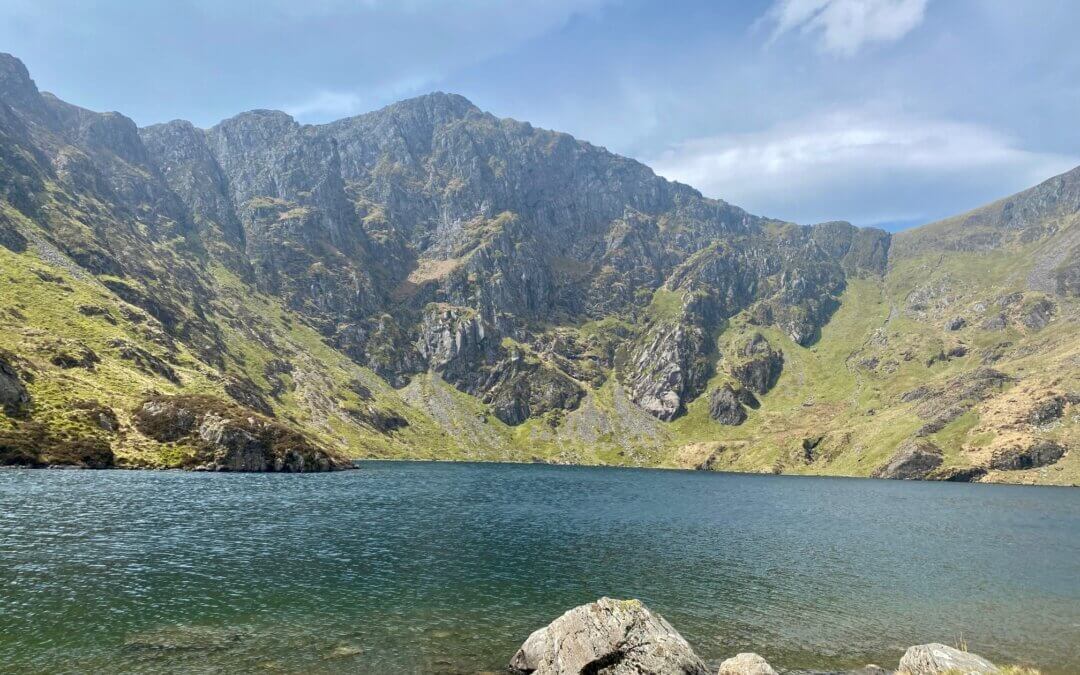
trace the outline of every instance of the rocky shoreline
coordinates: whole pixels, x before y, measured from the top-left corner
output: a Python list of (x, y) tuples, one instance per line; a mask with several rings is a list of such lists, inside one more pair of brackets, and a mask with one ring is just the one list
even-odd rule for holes
[[(175, 467), (194, 471), (307, 473), (354, 469), (355, 465), (345, 456), (322, 446), (291, 427), (240, 405), (205, 395), (153, 395), (146, 398), (131, 414), (131, 430), (152, 441), (169, 448), (175, 456)], [(108, 437), (121, 431), (117, 415), (112, 409), (98, 406), (85, 411), (96, 422), (94, 431), (78, 434), (71, 432), (59, 433), (31, 420), (17, 418), (17, 426), (9, 430), (0, 429), (0, 466), (20, 466), (33, 468), (107, 469), (111, 468), (154, 469), (160, 466), (118, 463)]]
[[(521, 675), (713, 675), (711, 671), (680, 634), (663, 618), (653, 613), (638, 600), (618, 600), (605, 597), (595, 602), (572, 609), (532, 634), (510, 660), (508, 671)], [(1038, 675), (1038, 671), (1026, 668), (1000, 667), (977, 655), (938, 643), (910, 646), (894, 670), (871, 664), (846, 673), (853, 675), (971, 675), (987, 673), (999, 673), (1013, 675)], [(741, 653), (722, 661), (715, 675), (777, 675), (777, 671), (759, 654)], [(808, 675), (813, 671), (798, 671)]]

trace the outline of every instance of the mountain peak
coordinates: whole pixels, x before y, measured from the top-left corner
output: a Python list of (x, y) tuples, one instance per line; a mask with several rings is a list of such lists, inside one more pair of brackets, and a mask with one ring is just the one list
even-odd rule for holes
[(464, 116), (472, 112), (483, 112), (468, 99), (460, 94), (437, 91), (399, 101), (383, 108), (383, 110), (400, 107), (405, 108), (417, 108), (436, 109), (454, 113), (458, 116)]
[(409, 120), (408, 126), (413, 126), (418, 123), (424, 127), (431, 128), (462, 119), (474, 114), (483, 114), (482, 110), (462, 95), (437, 91), (398, 101), (373, 111), (331, 122), (324, 126), (331, 128), (346, 128), (358, 125), (364, 126), (385, 123), (398, 124)]
[(26, 67), (20, 59), (8, 53), (0, 53), (0, 101), (19, 109), (38, 109), (42, 105), (39, 92)]

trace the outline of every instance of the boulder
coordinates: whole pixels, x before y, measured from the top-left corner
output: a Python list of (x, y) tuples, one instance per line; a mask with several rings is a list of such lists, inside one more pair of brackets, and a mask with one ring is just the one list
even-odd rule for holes
[(900, 445), (896, 452), (887, 462), (872, 473), (872, 477), (879, 478), (907, 480), (920, 480), (926, 478), (928, 474), (943, 463), (942, 451), (934, 444), (923, 439), (910, 439)]
[(95, 352), (85, 345), (79, 344), (71, 344), (70, 348), (64, 347), (60, 347), (51, 357), (50, 362), (54, 365), (63, 369), (80, 368), (93, 371), (97, 363), (100, 363), (100, 358)]
[(999, 470), (1022, 470), (1040, 467), (1055, 463), (1062, 458), (1066, 451), (1066, 447), (1055, 441), (1047, 439), (1034, 439), (1030, 444), (1024, 443), (1010, 445), (1002, 449), (995, 451), (990, 461), (990, 467)]
[(720, 665), (717, 675), (777, 675), (776, 671), (768, 664), (764, 658), (755, 653), (741, 653), (724, 661)]
[(709, 411), (711, 418), (724, 425), (741, 425), (747, 418), (747, 414), (743, 406), (738, 392), (733, 389), (729, 383), (712, 391), (710, 399)]
[(1028, 328), (1032, 330), (1040, 330), (1050, 323), (1056, 310), (1055, 304), (1048, 299), (1044, 298), (1039, 298), (1024, 304), (1020, 314), (1020, 321)]
[(650, 612), (639, 600), (618, 600), (604, 597), (596, 602), (569, 610), (546, 627), (534, 632), (511, 659), (509, 666), (512, 671), (540, 675), (665, 675), (671, 673), (686, 675), (706, 675), (708, 669), (681, 635), (661, 617)]
[(1050, 396), (1036, 403), (1030, 410), (1027, 417), (1030, 424), (1038, 426), (1047, 424), (1062, 417), (1067, 403), (1067, 396), (1059, 394), (1051, 394)]
[(765, 394), (775, 385), (783, 369), (784, 361), (783, 352), (773, 349), (765, 337), (756, 332), (741, 351), (742, 361), (732, 365), (730, 370), (733, 376), (738, 380), (748, 389), (759, 394)]
[(898, 672), (907, 675), (935, 675), (945, 673), (960, 675), (968, 675), (1000, 672), (996, 666), (982, 657), (937, 643), (909, 647), (901, 659)]

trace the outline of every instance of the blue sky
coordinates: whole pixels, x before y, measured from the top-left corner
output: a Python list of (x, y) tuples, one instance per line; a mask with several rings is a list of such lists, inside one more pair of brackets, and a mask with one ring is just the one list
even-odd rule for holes
[(1080, 40), (1080, 3), (1073, 0), (560, 0), (43, 0), (5, 0), (0, 6), (0, 48), (22, 58), (41, 88), (92, 110), (119, 110), (143, 125), (181, 117), (204, 127), (249, 108), (281, 108), (304, 122), (322, 122), (380, 107), (392, 101), (434, 90), (458, 92), (488, 111), (569, 133), (648, 163), (659, 173), (761, 214), (807, 223), (833, 219), (898, 228), (951, 215), (1017, 191), (1080, 163)]

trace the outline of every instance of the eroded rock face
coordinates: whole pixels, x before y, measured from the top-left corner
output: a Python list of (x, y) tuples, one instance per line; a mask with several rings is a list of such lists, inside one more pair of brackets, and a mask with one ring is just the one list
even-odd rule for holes
[(184, 441), (197, 447), (198, 451), (188, 467), (203, 470), (247, 472), (316, 472), (353, 468), (347, 459), (317, 445), (298, 432), (252, 411), (209, 396), (182, 395), (178, 396), (156, 396), (144, 401), (134, 414), (135, 426), (140, 432), (160, 442)]
[(682, 636), (662, 618), (650, 612), (640, 601), (602, 598), (598, 601), (572, 609), (530, 636), (510, 661), (510, 669), (516, 672), (540, 675), (628, 675), (706, 675), (709, 671)]
[(498, 351), (500, 336), (495, 326), (485, 321), (477, 311), (468, 308), (433, 304), (426, 309), (420, 328), (420, 337), (416, 346), (420, 355), (434, 371), (449, 374), (448, 381), (454, 379), (459, 372), (473, 368)]
[(686, 403), (701, 393), (709, 376), (707, 322), (695, 304), (688, 304), (682, 308), (677, 320), (662, 320), (652, 326), (631, 354), (623, 376), (631, 400), (647, 412), (664, 421), (669, 421), (684, 413)]
[(573, 379), (547, 363), (526, 354), (517, 346), (503, 346), (499, 330), (476, 312), (467, 308), (430, 305), (426, 312), (416, 349), (431, 369), (452, 385), (490, 405), (497, 418), (510, 425), (520, 424), (530, 417), (556, 410), (574, 410), (585, 396), (584, 390)]
[(736, 656), (723, 661), (720, 665), (717, 675), (777, 675), (776, 671), (770, 666), (764, 658), (755, 653), (741, 653)]
[(0, 407), (7, 415), (18, 415), (30, 404), (30, 396), (18, 373), (10, 361), (14, 359), (0, 351)]
[(923, 439), (911, 439), (901, 444), (895, 453), (887, 462), (872, 473), (872, 477), (879, 478), (907, 480), (920, 480), (926, 478), (931, 472), (942, 464), (943, 460), (942, 451), (934, 444)]
[(996, 666), (980, 656), (937, 643), (912, 646), (906, 651), (899, 664), (899, 672), (908, 675), (939, 675), (945, 673), (958, 673), (969, 675), (1000, 672)]

